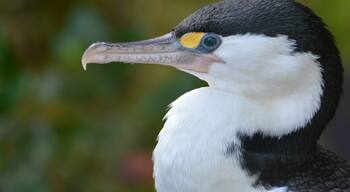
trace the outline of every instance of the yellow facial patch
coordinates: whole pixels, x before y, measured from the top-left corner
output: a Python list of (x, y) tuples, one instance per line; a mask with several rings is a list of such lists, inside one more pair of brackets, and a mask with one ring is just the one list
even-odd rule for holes
[(180, 38), (180, 42), (184, 47), (194, 49), (198, 47), (203, 37), (204, 37), (205, 33), (193, 32), (195, 33), (188, 33), (184, 35)]

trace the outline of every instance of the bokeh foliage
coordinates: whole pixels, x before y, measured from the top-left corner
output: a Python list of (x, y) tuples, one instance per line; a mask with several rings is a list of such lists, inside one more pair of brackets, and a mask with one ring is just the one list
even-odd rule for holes
[[(162, 126), (162, 118), (166, 112), (166, 106), (183, 93), (196, 87), (206, 85), (195, 78), (173, 69), (158, 66), (108, 65), (91, 65), (86, 73), (81, 69), (80, 58), (85, 48), (91, 43), (97, 41), (125, 41), (138, 40), (160, 35), (169, 31), (181, 20), (198, 8), (214, 0), (91, 0), (86, 1), (72, 0), (54, 1), (24, 0), (1, 1), (0, 2), (0, 191), (153, 191), (153, 180), (132, 181), (126, 179), (121, 172), (124, 158), (136, 154), (150, 154), (155, 144), (156, 136)], [(350, 11), (350, 0), (326, 1), (306, 1), (318, 14), (322, 16), (336, 36), (345, 63), (349, 63), (350, 55)]]

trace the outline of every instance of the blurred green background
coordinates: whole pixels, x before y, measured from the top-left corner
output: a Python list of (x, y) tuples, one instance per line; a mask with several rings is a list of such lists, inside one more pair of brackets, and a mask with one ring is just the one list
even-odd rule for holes
[[(40, 191), (154, 191), (152, 176), (151, 152), (156, 143), (156, 137), (162, 126), (162, 119), (169, 103), (187, 91), (205, 84), (195, 78), (171, 68), (158, 66), (128, 65), (90, 65), (88, 71), (84, 72), (81, 66), (80, 59), (83, 52), (91, 43), (99, 41), (132, 41), (154, 37), (167, 33), (179, 22), (198, 8), (215, 0), (89, 0), (85, 1), (75, 0), (49, 1), (29, 0), (0, 0), (0, 191)], [(302, 2), (313, 8), (326, 22), (338, 41), (345, 65), (350, 63), (350, 0), (306, 0)], [(345, 96), (338, 115), (321, 141), (350, 160), (349, 129), (349, 95), (350, 83), (347, 83)]]

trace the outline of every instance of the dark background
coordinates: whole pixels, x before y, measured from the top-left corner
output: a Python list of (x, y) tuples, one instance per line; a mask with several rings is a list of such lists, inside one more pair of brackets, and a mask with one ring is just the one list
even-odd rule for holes
[[(167, 33), (179, 22), (195, 10), (214, 0), (73, 0), (51, 1), (27, 0), (0, 0), (0, 191), (23, 191), (27, 192), (56, 191), (154, 191), (152, 175), (151, 152), (156, 143), (156, 137), (162, 126), (162, 118), (166, 112), (167, 105), (185, 92), (206, 84), (191, 76), (168, 67), (135, 65), (90, 65), (87, 72), (83, 71), (80, 61), (82, 53), (89, 44), (98, 41), (132, 41), (154, 37)], [(344, 64), (348, 69), (350, 61), (350, 0), (306, 0), (302, 1), (311, 7), (324, 19), (335, 36), (342, 54)], [(343, 156), (350, 160), (349, 130), (350, 126), (350, 76), (347, 71), (345, 94), (336, 118), (323, 136), (322, 143)]]

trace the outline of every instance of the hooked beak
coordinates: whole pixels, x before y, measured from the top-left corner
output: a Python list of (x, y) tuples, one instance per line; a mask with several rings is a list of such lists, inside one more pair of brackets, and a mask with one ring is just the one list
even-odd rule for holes
[(207, 73), (211, 64), (224, 62), (221, 59), (212, 53), (203, 53), (197, 50), (183, 47), (173, 32), (163, 36), (149, 40), (127, 43), (96, 43), (91, 45), (85, 52), (82, 58), (82, 63), (85, 70), (88, 64), (92, 63), (105, 64), (112, 62), (137, 63), (152, 64), (160, 64), (170, 66), (172, 66), (181, 70), (203, 73)]

